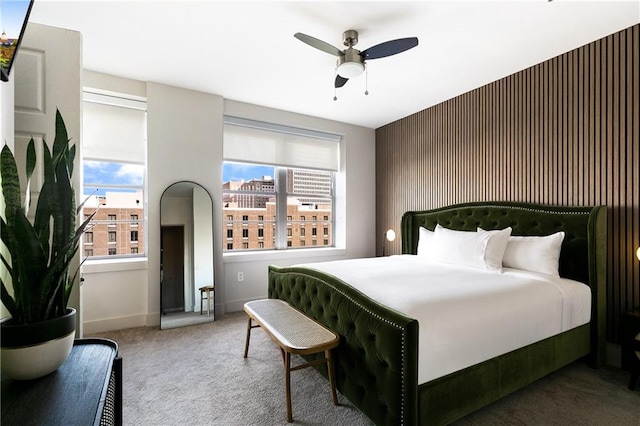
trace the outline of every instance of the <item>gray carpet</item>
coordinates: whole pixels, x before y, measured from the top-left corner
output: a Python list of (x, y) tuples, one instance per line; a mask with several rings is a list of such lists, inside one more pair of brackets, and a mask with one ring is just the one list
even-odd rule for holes
[[(123, 360), (124, 395), (124, 425), (285, 425), (284, 382), (280, 353), (274, 343), (259, 329), (253, 330), (248, 360), (243, 358), (246, 318), (243, 313), (231, 313), (211, 323), (160, 331), (154, 328), (138, 328), (98, 334), (118, 342)], [(455, 425), (630, 425), (640, 426), (640, 391), (631, 392), (626, 387), (629, 376), (624, 372), (610, 368), (593, 370), (577, 362), (508, 397), (462, 419)], [(328, 382), (312, 368), (292, 372), (292, 400), (294, 423), (300, 425), (371, 425), (370, 421), (339, 394), (340, 407), (332, 404)]]

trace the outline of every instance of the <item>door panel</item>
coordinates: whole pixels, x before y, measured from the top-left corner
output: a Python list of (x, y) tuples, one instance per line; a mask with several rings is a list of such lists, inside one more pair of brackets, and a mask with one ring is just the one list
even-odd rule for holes
[(185, 311), (184, 288), (184, 226), (161, 226), (161, 274), (162, 280), (161, 291), (162, 309), (163, 313), (170, 312), (180, 311)]

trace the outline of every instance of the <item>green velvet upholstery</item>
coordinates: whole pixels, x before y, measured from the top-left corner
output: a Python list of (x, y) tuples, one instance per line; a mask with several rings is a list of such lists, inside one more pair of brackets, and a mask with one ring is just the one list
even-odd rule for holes
[[(340, 392), (378, 424), (396, 425), (401, 424), (417, 424), (417, 359), (418, 321), (380, 304), (336, 278), (314, 270), (293, 267), (281, 268), (269, 266), (269, 297), (287, 301), (305, 313), (338, 333), (341, 338), (340, 345), (333, 351), (335, 370), (336, 386)], [(319, 371), (326, 376), (324, 365)]]
[(495, 229), (512, 226), (514, 235), (545, 235), (561, 230), (566, 232), (561, 255), (561, 275), (585, 282), (592, 288), (592, 320), (589, 324), (418, 386), (417, 379), (418, 325), (416, 321), (369, 298), (348, 284), (334, 277), (314, 270), (296, 267), (284, 268), (269, 266), (269, 297), (285, 300), (338, 333), (342, 340), (335, 353), (337, 389), (378, 425), (446, 424), (490, 403), (587, 354), (593, 367), (604, 363), (605, 340), (604, 336), (606, 260), (606, 207), (564, 207), (511, 203), (493, 202), (464, 204), (428, 211), (406, 213), (402, 218), (403, 253), (416, 253), (419, 226), (434, 229), (436, 223), (458, 230)]

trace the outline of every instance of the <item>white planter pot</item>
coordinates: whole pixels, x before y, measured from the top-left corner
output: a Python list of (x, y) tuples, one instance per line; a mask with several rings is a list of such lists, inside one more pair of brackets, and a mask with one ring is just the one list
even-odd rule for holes
[(64, 362), (70, 353), (73, 346), (75, 335), (75, 309), (69, 309), (69, 313), (65, 316), (48, 321), (24, 325), (11, 325), (7, 322), (2, 323), (1, 365), (2, 373), (15, 380), (29, 380), (39, 378), (56, 371)]

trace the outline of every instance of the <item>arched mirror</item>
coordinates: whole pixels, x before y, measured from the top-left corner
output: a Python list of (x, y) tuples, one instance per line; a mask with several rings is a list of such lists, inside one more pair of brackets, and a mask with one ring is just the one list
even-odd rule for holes
[(193, 182), (183, 181), (172, 184), (163, 192), (160, 202), (161, 246), (160, 272), (161, 290), (160, 321), (161, 329), (166, 329), (213, 321), (215, 303), (213, 225), (212, 199), (209, 193), (200, 185)]

